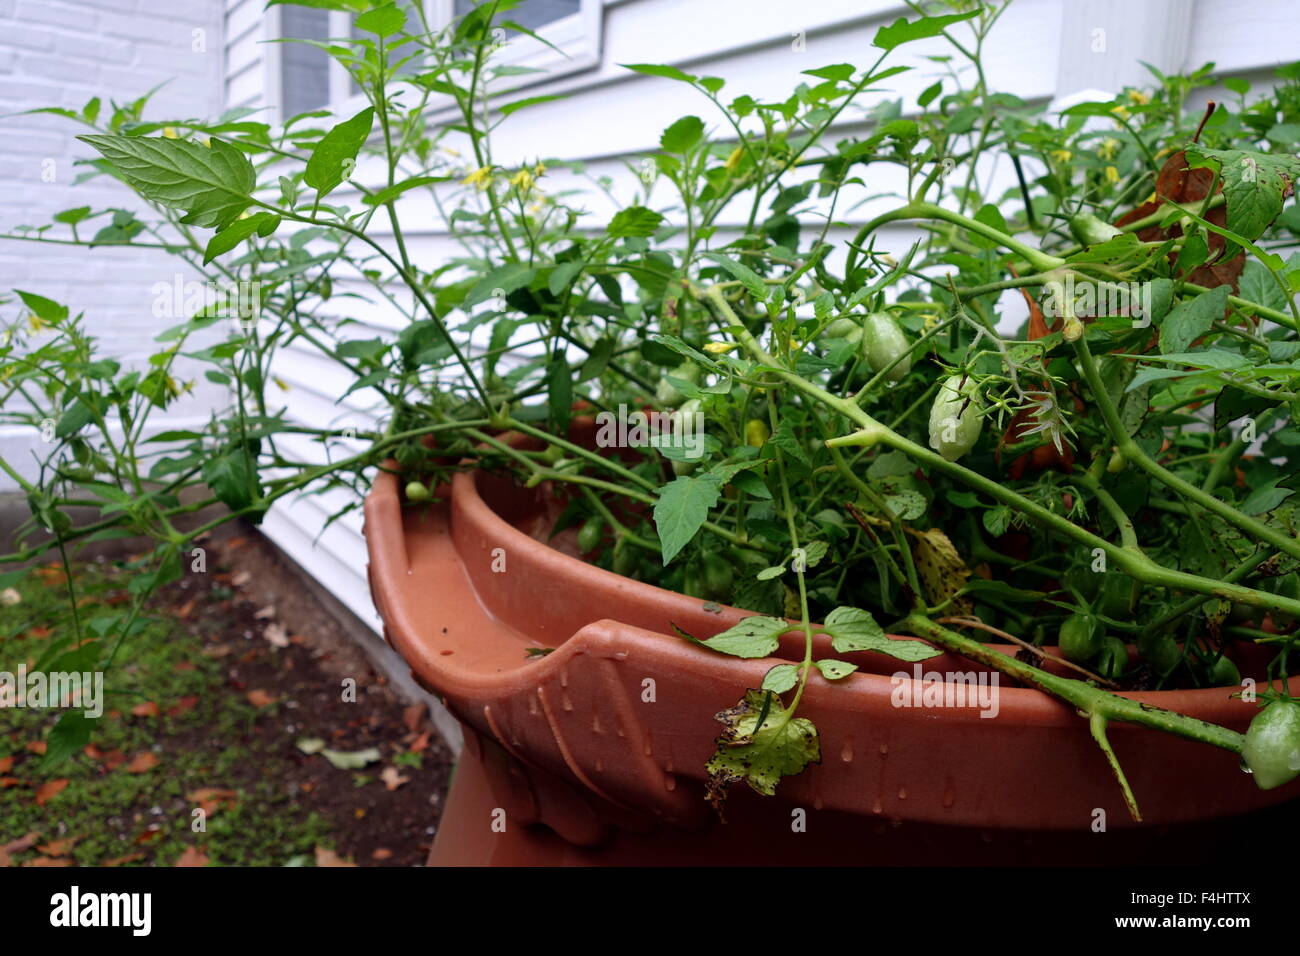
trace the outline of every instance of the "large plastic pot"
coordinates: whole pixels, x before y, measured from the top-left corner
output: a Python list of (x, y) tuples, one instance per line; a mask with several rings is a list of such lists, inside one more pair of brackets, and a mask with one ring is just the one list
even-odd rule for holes
[[(1143, 855), (1151, 848), (1182, 847), (1172, 827), (1244, 814), (1297, 796), (1299, 785), (1261, 792), (1231, 753), (1131, 725), (1113, 724), (1109, 735), (1144, 813), (1140, 828), (1126, 814), (1116, 781), (1083, 722), (1070, 708), (1034, 689), (1000, 685), (997, 716), (984, 718), (976, 707), (896, 707), (913, 666), (879, 654), (852, 655), (862, 670), (833, 684), (813, 675), (800, 707), (821, 731), (822, 762), (780, 783), (776, 798), (761, 798), (737, 786), (722, 824), (703, 800), (704, 767), (720, 729), (713, 716), (754, 688), (777, 659), (741, 660), (712, 653), (673, 636), (672, 623), (699, 637), (711, 636), (747, 614), (605, 572), (546, 542), (557, 507), (547, 486), (529, 490), (482, 471), (458, 474), (434, 505), (402, 506), (397, 476), (380, 473), (365, 504), (370, 584), (387, 636), (421, 683), (440, 696), (466, 728), (468, 741), (429, 862), (439, 864), (502, 863), (1004, 862), (1043, 859), (1101, 862)], [(1131, 694), (1136, 699), (1243, 730), (1257, 709), (1220, 688)], [(981, 667), (946, 654), (923, 662), (925, 673), (980, 673)], [(802, 636), (784, 637), (778, 658), (801, 660)]]

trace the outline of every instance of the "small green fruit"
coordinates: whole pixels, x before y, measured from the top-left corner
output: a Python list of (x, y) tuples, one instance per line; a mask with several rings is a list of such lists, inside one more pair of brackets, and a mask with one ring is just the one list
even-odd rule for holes
[(1287, 783), (1300, 774), (1300, 702), (1279, 700), (1269, 704), (1254, 717), (1246, 734), (1242, 757), (1260, 789), (1269, 790)]
[(968, 377), (954, 375), (943, 382), (932, 406), (929, 421), (929, 445), (949, 461), (954, 461), (971, 450), (978, 439), (982, 428), (981, 405), (975, 382)]

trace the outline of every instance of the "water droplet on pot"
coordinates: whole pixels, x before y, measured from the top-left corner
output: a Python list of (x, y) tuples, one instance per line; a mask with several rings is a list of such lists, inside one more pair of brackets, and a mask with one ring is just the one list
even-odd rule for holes
[(905, 788), (900, 788), (897, 796), (900, 801), (905, 800), (907, 796), (907, 792)]
[(814, 809), (820, 811), (823, 807), (824, 804), (821, 796), (815, 796), (813, 802)]
[(872, 814), (879, 814), (883, 812), (883, 808), (880, 800), (878, 799), (873, 803), (872, 810)]
[(676, 786), (675, 777), (671, 774), (664, 774), (664, 784), (667, 791), (674, 791)]
[(1248, 774), (1253, 774), (1253, 771), (1246, 762), (1243, 757), (1239, 762), (1239, 766), (1242, 771)]
[(879, 754), (883, 757), (887, 756), (888, 752), (888, 744), (882, 743), (879, 748)]
[(598, 714), (593, 714), (591, 729), (595, 733), (603, 733), (603, 729)]
[(561, 705), (563, 710), (567, 712), (573, 710), (573, 704), (567, 693), (561, 693)]
[(595, 763), (595, 770), (598, 772), (604, 771), (603, 762), (600, 758), (596, 758)]
[(954, 806), (955, 800), (955, 790), (951, 782), (946, 784), (942, 797), (942, 806), (946, 808)]
[(841, 752), (842, 761), (847, 763), (852, 762), (854, 756), (851, 741), (845, 743)]

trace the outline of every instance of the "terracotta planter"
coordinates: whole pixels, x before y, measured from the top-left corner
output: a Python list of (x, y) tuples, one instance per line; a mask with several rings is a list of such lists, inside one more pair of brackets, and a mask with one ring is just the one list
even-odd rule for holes
[[(438, 506), (402, 508), (397, 477), (380, 473), (365, 506), (371, 589), (389, 639), (424, 685), (440, 696), (466, 727), (468, 743), (430, 862), (929, 862), (927, 840), (947, 856), (977, 853), (969, 862), (1025, 858), (1024, 846), (1076, 845), (1072, 859), (1114, 860), (1119, 832), (1133, 827), (1113, 777), (1083, 722), (1066, 706), (1035, 690), (1001, 686), (991, 719), (972, 707), (896, 706), (900, 683), (889, 676), (914, 666), (875, 653), (850, 655), (862, 670), (832, 685), (814, 674), (800, 709), (820, 728), (823, 762), (781, 783), (776, 799), (734, 789), (726, 824), (720, 824), (701, 796), (704, 768), (720, 728), (712, 716), (758, 685), (774, 659), (746, 661), (709, 653), (672, 635), (670, 621), (701, 637), (717, 633), (747, 614), (613, 575), (544, 542), (555, 512), (545, 487), (529, 491), (486, 473), (459, 473)], [(1296, 797), (1300, 786), (1260, 792), (1230, 753), (1134, 726), (1113, 724), (1110, 734), (1145, 816), (1134, 846), (1166, 827), (1242, 814)], [(1142, 700), (1243, 730), (1256, 709), (1221, 688), (1132, 694)], [(925, 672), (981, 672), (969, 661), (945, 655), (922, 662)], [(1094, 832), (1100, 809), (1113, 842), (1076, 849)], [(802, 636), (785, 635), (778, 657), (801, 660)]]

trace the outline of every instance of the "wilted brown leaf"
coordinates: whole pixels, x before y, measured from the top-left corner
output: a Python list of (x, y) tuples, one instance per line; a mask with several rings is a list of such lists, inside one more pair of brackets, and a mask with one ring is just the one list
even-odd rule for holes
[(61, 857), (68, 854), (79, 838), (75, 837), (65, 838), (66, 839), (54, 840), (36, 847), (41, 853), (51, 857)]
[(215, 788), (201, 788), (190, 793), (185, 797), (189, 800), (198, 804), (209, 816), (222, 806), (231, 807), (235, 805), (237, 794), (236, 790)]
[(38, 832), (30, 832), (23, 837), (15, 839), (6, 844), (0, 846), (0, 867), (6, 867), (12, 864), (12, 855), (23, 852), (35, 845), (41, 836)]
[(275, 703), (277, 699), (264, 689), (255, 689), (247, 692), (246, 697), (251, 704), (259, 709)]
[(69, 785), (70, 781), (66, 777), (61, 779), (49, 781), (43, 784), (36, 792), (36, 800), (37, 804), (42, 806), (59, 794)]
[(209, 865), (210, 860), (203, 852), (194, 847), (189, 846), (185, 850), (174, 865), (176, 867), (205, 867)]
[(137, 774), (146, 772), (159, 764), (159, 759), (157, 755), (150, 751), (145, 751), (133, 758), (126, 768), (127, 772)]
[(141, 717), (156, 717), (160, 715), (160, 710), (157, 704), (153, 700), (133, 706), (131, 710), (133, 715)]

